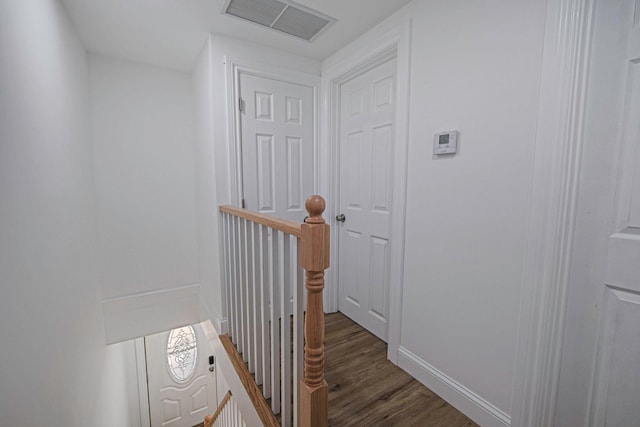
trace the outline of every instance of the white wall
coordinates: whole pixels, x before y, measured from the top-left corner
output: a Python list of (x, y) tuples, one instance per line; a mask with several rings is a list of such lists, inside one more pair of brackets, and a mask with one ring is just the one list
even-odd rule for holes
[(196, 200), (196, 207), (198, 238), (199, 273), (204, 297), (212, 320), (217, 330), (221, 332), (220, 320), (224, 317), (221, 284), (221, 268), (218, 239), (216, 174), (214, 144), (213, 117), (213, 103), (215, 98), (212, 81), (212, 70), (211, 55), (208, 40), (199, 57), (192, 74), (192, 89), (194, 100), (195, 146)]
[(196, 229), (195, 200), (194, 143), (191, 79), (190, 74), (90, 54), (91, 108), (94, 171), (99, 238), (100, 278), (104, 299), (194, 284), (199, 282)]
[[(546, 2), (515, 2), (504, 0), (451, 2), (442, 0), (428, 2), (414, 1), (360, 39), (323, 62), (323, 71), (347, 60), (390, 28), (411, 19), (412, 29), (408, 182), (401, 348), (415, 356), (415, 360), (400, 359), (400, 364), (430, 386), (446, 394), (448, 399), (483, 424), (498, 425), (500, 416), (507, 421), (511, 410), (527, 215), (529, 204)], [(433, 133), (451, 129), (460, 130), (460, 150), (454, 159), (432, 160)], [(442, 384), (434, 375), (438, 370), (451, 386), (461, 386), (462, 393)], [(499, 417), (486, 416), (485, 410), (494, 411)]]
[(199, 57), (193, 72), (193, 88), (195, 107), (196, 148), (197, 206), (200, 272), (202, 291), (216, 326), (220, 331), (217, 322), (224, 317), (221, 295), (221, 275), (218, 252), (218, 205), (232, 203), (231, 155), (228, 137), (228, 117), (227, 70), (224, 58), (229, 58), (237, 63), (248, 66), (261, 66), (274, 67), (319, 76), (321, 63), (271, 48), (226, 37), (212, 34)]
[(135, 344), (133, 340), (114, 344), (106, 347), (104, 363), (101, 373), (101, 386), (99, 392), (98, 405), (95, 418), (91, 425), (98, 427), (142, 427), (141, 421), (138, 376), (136, 361)]
[(89, 122), (89, 86), (86, 54), (59, 2), (54, 0), (23, 1), (5, 0), (0, 3), (0, 325), (0, 424), (8, 426), (95, 426), (96, 408), (101, 407), (114, 414), (121, 409), (106, 397), (101, 403), (99, 392), (103, 385), (101, 371), (108, 357), (105, 353), (103, 325), (100, 307), (101, 294), (96, 267), (96, 231)]

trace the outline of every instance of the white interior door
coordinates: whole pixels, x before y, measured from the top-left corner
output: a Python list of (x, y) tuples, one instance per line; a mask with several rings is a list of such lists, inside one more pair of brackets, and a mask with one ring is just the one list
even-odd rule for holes
[(339, 310), (383, 340), (387, 340), (389, 295), (392, 186), (394, 147), (395, 89), (395, 58), (377, 66), (340, 86), (340, 122), (338, 146), (340, 163), (339, 190), (339, 210), (345, 221), (338, 222), (339, 232)]
[(591, 422), (593, 426), (637, 427), (640, 423), (640, 338), (640, 27), (638, 23), (640, 10), (632, 11), (640, 6), (639, 2), (628, 0), (620, 3), (626, 8), (624, 25), (628, 36), (625, 62), (623, 66), (628, 69), (625, 109), (619, 123), (622, 123), (623, 146), (620, 175), (615, 190), (618, 196), (617, 205), (617, 217), (614, 232), (609, 239), (601, 332), (599, 342)]
[(241, 110), (240, 115), (241, 127), (242, 181), (244, 206), (249, 209), (272, 214), (301, 223), (306, 215), (304, 204), (306, 198), (313, 193), (314, 126), (313, 87), (289, 83), (242, 73), (240, 77)]
[(209, 357), (211, 353), (208, 343), (200, 325), (194, 325), (145, 337), (145, 341), (150, 418), (152, 427), (166, 426), (171, 427), (191, 427), (202, 423), (205, 415), (213, 413), (217, 406), (215, 379), (215, 372), (209, 372)]

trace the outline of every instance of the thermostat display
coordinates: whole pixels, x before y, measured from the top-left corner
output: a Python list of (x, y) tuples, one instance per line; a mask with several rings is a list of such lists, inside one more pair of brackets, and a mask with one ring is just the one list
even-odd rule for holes
[(458, 131), (453, 131), (438, 133), (435, 136), (433, 147), (433, 154), (436, 155), (455, 154), (457, 150)]

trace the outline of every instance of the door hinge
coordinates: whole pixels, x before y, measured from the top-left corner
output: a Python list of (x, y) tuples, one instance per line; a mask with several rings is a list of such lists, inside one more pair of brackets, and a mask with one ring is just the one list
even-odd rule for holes
[(240, 112), (244, 112), (245, 110), (245, 103), (244, 101), (240, 96), (239, 101), (239, 110)]

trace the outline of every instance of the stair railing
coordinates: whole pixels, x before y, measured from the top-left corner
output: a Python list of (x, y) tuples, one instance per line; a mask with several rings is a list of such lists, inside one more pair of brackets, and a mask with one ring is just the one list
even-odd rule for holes
[(231, 391), (228, 391), (219, 405), (215, 413), (211, 416), (205, 416), (204, 427), (246, 427), (246, 424), (233, 398)]
[(264, 399), (269, 400), (271, 411), (280, 417), (281, 426), (324, 427), (328, 421), (328, 388), (324, 376), (324, 318), (323, 303), (324, 271), (329, 265), (329, 227), (321, 216), (326, 206), (321, 196), (310, 196), (305, 203), (308, 216), (303, 224), (276, 217), (230, 206), (220, 206), (227, 317), (229, 338), (261, 392)]

